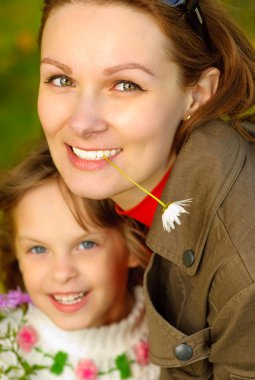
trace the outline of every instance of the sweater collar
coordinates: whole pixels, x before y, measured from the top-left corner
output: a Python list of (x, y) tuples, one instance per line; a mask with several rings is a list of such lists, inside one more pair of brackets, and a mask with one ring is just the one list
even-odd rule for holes
[(42, 311), (30, 304), (27, 316), (28, 320), (36, 330), (41, 332), (40, 343), (44, 348), (48, 348), (52, 350), (57, 350), (60, 346), (63, 351), (79, 354), (82, 346), (83, 354), (92, 355), (91, 348), (93, 346), (93, 353), (100, 355), (105, 355), (114, 356), (125, 350), (127, 346), (127, 341), (133, 337), (137, 338), (137, 334), (141, 334), (145, 323), (144, 314), (144, 300), (143, 291), (141, 286), (134, 287), (134, 305), (129, 315), (124, 319), (119, 322), (96, 328), (96, 327), (73, 331), (68, 331), (58, 328)]

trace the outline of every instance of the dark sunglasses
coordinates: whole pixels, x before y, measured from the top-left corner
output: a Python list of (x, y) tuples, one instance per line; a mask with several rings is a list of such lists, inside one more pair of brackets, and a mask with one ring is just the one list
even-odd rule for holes
[(185, 15), (188, 22), (199, 36), (205, 41), (209, 49), (212, 50), (211, 46), (211, 42), (206, 24), (199, 4), (198, 0), (165, 0), (166, 3), (172, 7), (179, 7)]

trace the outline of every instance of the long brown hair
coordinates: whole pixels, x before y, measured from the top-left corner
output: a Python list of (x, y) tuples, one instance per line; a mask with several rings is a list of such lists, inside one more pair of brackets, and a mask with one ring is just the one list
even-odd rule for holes
[(207, 42), (198, 35), (186, 21), (185, 16), (180, 8), (167, 5), (167, 1), (151, 0), (44, 0), (44, 4), (39, 35), (39, 43), (41, 42), (44, 26), (49, 16), (54, 9), (67, 4), (79, 3), (90, 4), (107, 5), (116, 3), (135, 8), (153, 18), (155, 22), (171, 43), (168, 53), (170, 59), (177, 64), (180, 69), (183, 88), (195, 85), (204, 71), (210, 67), (215, 67), (219, 69), (221, 74), (218, 89), (215, 95), (195, 112), (190, 119), (182, 123), (177, 131), (174, 146), (178, 150), (194, 128), (210, 120), (225, 116), (234, 128), (248, 139), (255, 140), (242, 126), (242, 121), (248, 120), (249, 116), (241, 116), (255, 103), (255, 50), (241, 30), (231, 18), (219, 0), (198, 0), (208, 28), (211, 45), (209, 49)]
[[(136, 268), (131, 268), (129, 272), (129, 281), (128, 285), (131, 287), (142, 282), (143, 272), (148, 263), (151, 253), (145, 244), (145, 237), (146, 233), (138, 223), (127, 217), (118, 215), (115, 211), (114, 205), (111, 200), (95, 200), (85, 199), (73, 195), (64, 183), (59, 174), (51, 158), (46, 141), (42, 140), (35, 148), (23, 161), (11, 170), (1, 174), (0, 183), (0, 210), (1, 214), (0, 223), (0, 280), (6, 289), (13, 289), (17, 287), (24, 289), (24, 285), (16, 257), (14, 244), (15, 234), (15, 226), (13, 214), (19, 202), (28, 191), (52, 180), (56, 180), (67, 204), (79, 224), (86, 230), (87, 223), (104, 228), (113, 228), (118, 230), (125, 240), (129, 252), (138, 258), (139, 266)], [(84, 218), (84, 208), (88, 216), (89, 220)]]

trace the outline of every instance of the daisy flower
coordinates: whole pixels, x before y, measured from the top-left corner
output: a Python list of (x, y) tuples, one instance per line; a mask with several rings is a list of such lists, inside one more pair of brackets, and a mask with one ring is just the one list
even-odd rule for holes
[(179, 218), (181, 214), (185, 213), (188, 214), (184, 206), (188, 206), (192, 199), (192, 198), (180, 201), (172, 202), (166, 204), (158, 198), (136, 182), (106, 156), (102, 157), (113, 167), (121, 174), (127, 179), (141, 190), (151, 197), (156, 201), (163, 207), (162, 216), (163, 229), (168, 232), (175, 229), (175, 223), (179, 225), (182, 223)]

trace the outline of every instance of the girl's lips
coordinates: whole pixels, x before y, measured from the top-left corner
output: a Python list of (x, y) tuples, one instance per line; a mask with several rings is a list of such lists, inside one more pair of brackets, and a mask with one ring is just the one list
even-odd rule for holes
[(65, 313), (73, 313), (79, 311), (87, 302), (90, 296), (91, 292), (87, 292), (85, 293), (81, 293), (74, 295), (58, 295), (52, 296), (54, 295), (49, 295), (49, 298), (54, 307), (58, 310)]
[(104, 168), (110, 165), (103, 159), (103, 155), (111, 158), (111, 159), (120, 153), (122, 149), (101, 150), (89, 151), (78, 148), (74, 148), (71, 146), (66, 144), (67, 155), (70, 162), (76, 169), (84, 171), (96, 171)]
[(62, 303), (66, 304), (70, 304), (78, 302), (81, 298), (87, 294), (87, 292), (71, 292), (69, 293), (55, 293), (51, 295), (56, 301)]

